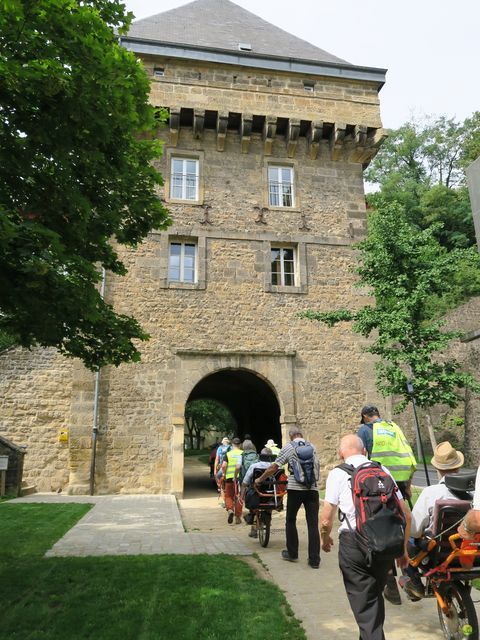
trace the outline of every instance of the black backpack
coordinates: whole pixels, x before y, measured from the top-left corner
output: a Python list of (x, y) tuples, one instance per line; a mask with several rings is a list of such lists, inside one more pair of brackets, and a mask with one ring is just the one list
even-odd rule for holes
[[(345, 463), (337, 467), (349, 473), (356, 520), (356, 534), (358, 542), (367, 554), (367, 563), (370, 567), (375, 557), (389, 556), (393, 559), (402, 556), (404, 551), (405, 518), (397, 494), (397, 487), (394, 480), (377, 462), (369, 461), (357, 467)], [(348, 526), (352, 530), (350, 523), (343, 513), (340, 518), (346, 521)]]
[(296, 452), (296, 457), (292, 458), (289, 462), (290, 469), (294, 476), (296, 481), (303, 485), (308, 489), (316, 485), (317, 481), (316, 472), (316, 467), (318, 466), (318, 462), (316, 458), (314, 447), (308, 442), (302, 440), (297, 442), (293, 441), (291, 443)]

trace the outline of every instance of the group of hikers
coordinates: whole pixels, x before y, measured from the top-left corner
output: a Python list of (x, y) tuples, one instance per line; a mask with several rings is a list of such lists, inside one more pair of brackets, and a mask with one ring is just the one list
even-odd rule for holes
[[(396, 579), (397, 569), (402, 572), (398, 582), (409, 600), (417, 601), (425, 596), (425, 588), (419, 571), (408, 562), (418, 551), (417, 544), (432, 531), (435, 502), (440, 499), (457, 499), (458, 495), (447, 487), (446, 477), (459, 471), (464, 463), (464, 456), (447, 441), (436, 445), (431, 463), (439, 473), (440, 483), (424, 488), (412, 509), (412, 478), (416, 468), (416, 460), (411, 448), (401, 429), (396, 423), (382, 419), (376, 405), (366, 405), (361, 409), (360, 426), (355, 433), (344, 435), (339, 442), (338, 455), (342, 463), (328, 473), (321, 515), (319, 495), (320, 463), (314, 446), (304, 438), (300, 428), (290, 428), (288, 443), (280, 449), (273, 440), (268, 440), (258, 455), (250, 436), (246, 435), (243, 443), (237, 438), (224, 438), (217, 450), (215, 462), (215, 477), (219, 488), (221, 504), (226, 508), (228, 524), (241, 524), (246, 491), (261, 485), (284, 468), (288, 472), (286, 516), (286, 549), (281, 551), (282, 559), (291, 562), (299, 562), (299, 542), (296, 522), (299, 509), (304, 505), (308, 536), (308, 565), (317, 570), (320, 566), (320, 550), (329, 553), (334, 545), (332, 531), (337, 511), (340, 521), (338, 543), (339, 565), (348, 599), (360, 632), (360, 640), (384, 640), (383, 626), (385, 617), (384, 597), (394, 604), (402, 604)], [(473, 506), (457, 529), (463, 539), (474, 539), (480, 532), (480, 468), (477, 475)], [(253, 524), (251, 513), (243, 516), (247, 524)], [(249, 535), (256, 538), (256, 530), (252, 525)]]

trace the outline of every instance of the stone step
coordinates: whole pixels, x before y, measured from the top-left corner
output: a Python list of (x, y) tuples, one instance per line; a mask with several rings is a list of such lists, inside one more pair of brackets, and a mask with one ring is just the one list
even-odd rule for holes
[(24, 496), (31, 495), (37, 493), (37, 489), (36, 485), (28, 485), (24, 482), (22, 482), (21, 492), (20, 492), (22, 497)]

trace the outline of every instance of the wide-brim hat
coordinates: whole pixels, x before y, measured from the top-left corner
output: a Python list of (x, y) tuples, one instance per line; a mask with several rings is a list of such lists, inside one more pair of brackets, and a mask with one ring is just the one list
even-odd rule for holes
[(273, 446), (276, 447), (277, 447), (277, 444), (271, 439), (270, 438), (264, 446), (265, 448), (269, 448)]
[(464, 465), (464, 456), (461, 452), (454, 449), (450, 442), (446, 441), (438, 444), (435, 448), (431, 463), (436, 469), (444, 470), (456, 469)]

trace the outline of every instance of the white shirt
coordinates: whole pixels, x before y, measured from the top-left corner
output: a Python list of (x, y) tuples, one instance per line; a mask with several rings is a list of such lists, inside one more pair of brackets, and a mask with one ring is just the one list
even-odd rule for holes
[(478, 510), (480, 510), (480, 466), (477, 471), (476, 482), (475, 487), (475, 491), (473, 503), (473, 509)]
[(459, 499), (449, 490), (445, 484), (445, 477), (442, 477), (438, 484), (429, 486), (423, 489), (412, 511), (411, 532), (411, 536), (415, 538), (420, 538), (426, 532), (431, 531), (433, 524), (433, 514), (436, 501), (442, 499)]
[[(335, 506), (338, 506), (341, 512), (345, 514), (352, 529), (356, 529), (355, 510), (353, 500), (349, 474), (345, 471), (335, 467), (329, 474), (326, 482), (325, 501)], [(369, 459), (363, 455), (359, 454), (348, 457), (344, 463), (357, 467), (364, 463), (369, 462)], [(339, 528), (339, 532), (350, 530), (346, 520), (343, 520)], [(397, 496), (401, 501), (403, 498), (401, 492), (397, 490)], [(384, 471), (390, 474), (387, 468), (383, 467)]]

